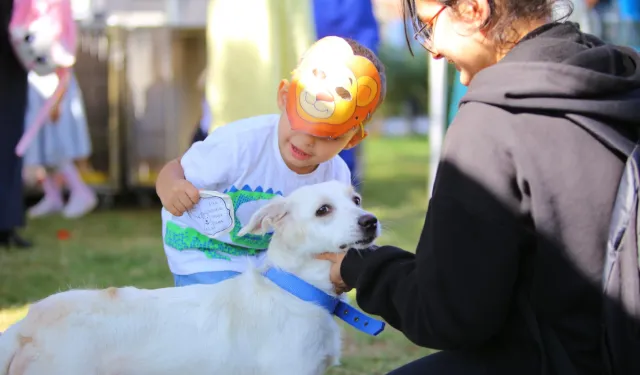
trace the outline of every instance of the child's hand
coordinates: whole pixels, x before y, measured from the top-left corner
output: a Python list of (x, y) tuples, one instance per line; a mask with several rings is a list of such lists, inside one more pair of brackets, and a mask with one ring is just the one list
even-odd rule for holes
[(160, 198), (163, 205), (173, 216), (182, 216), (183, 213), (191, 209), (200, 199), (199, 192), (197, 188), (188, 181), (184, 179), (179, 179), (174, 182)]
[(60, 103), (56, 103), (52, 108), (50, 112), (50, 119), (52, 123), (56, 124), (58, 121), (60, 117)]

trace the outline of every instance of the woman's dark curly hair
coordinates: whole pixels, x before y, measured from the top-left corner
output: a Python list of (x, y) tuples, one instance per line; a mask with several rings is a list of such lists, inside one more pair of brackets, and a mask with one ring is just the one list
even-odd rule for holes
[[(491, 10), (490, 16), (482, 27), (488, 31), (487, 35), (500, 46), (505, 47), (516, 42), (516, 40), (511, 40), (514, 36), (514, 30), (513, 25), (518, 21), (531, 21), (550, 17), (553, 13), (553, 7), (561, 0), (488, 0)], [(403, 17), (412, 21), (418, 17), (416, 10), (415, 0), (403, 0)], [(438, 0), (439, 3), (450, 8), (455, 12), (457, 5), (466, 0)], [(571, 13), (573, 8), (571, 2), (566, 2), (566, 11), (562, 13), (562, 18), (568, 17)], [(408, 31), (405, 23), (405, 36), (408, 44), (413, 33), (418, 30)], [(412, 22), (413, 25), (417, 24)]]

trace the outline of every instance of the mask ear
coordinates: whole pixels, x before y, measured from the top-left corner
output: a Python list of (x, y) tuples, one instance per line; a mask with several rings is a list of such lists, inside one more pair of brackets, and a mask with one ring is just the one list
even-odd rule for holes
[(271, 227), (276, 228), (287, 214), (287, 210), (286, 199), (277, 195), (268, 203), (255, 212), (247, 225), (242, 228), (238, 233), (239, 237), (248, 234), (262, 235), (266, 234)]
[(363, 107), (367, 106), (372, 103), (375, 98), (378, 91), (378, 86), (376, 81), (370, 77), (366, 76), (362, 76), (357, 79), (358, 84), (357, 101), (357, 106)]

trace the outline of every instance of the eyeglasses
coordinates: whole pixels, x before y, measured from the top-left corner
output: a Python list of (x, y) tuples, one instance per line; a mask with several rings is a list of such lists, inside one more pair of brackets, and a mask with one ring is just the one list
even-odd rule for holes
[(428, 51), (431, 53), (434, 53), (433, 44), (433, 27), (436, 20), (439, 15), (448, 7), (444, 6), (426, 23), (423, 23), (418, 17), (414, 18), (413, 23), (414, 30), (418, 30), (414, 34), (414, 39), (424, 47)]

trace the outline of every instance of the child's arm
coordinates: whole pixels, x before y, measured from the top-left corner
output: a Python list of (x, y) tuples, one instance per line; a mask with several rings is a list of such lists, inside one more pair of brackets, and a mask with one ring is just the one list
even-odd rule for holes
[(156, 181), (156, 191), (162, 202), (164, 208), (175, 216), (180, 216), (186, 211), (190, 209), (200, 200), (199, 189), (216, 190), (220, 188), (237, 177), (238, 171), (243, 169), (238, 158), (239, 150), (242, 146), (232, 129), (224, 129), (224, 131), (217, 131), (215, 136), (210, 135), (203, 141), (196, 142), (187, 150), (183, 156), (167, 163), (160, 172)]
[(165, 209), (175, 216), (180, 216), (186, 211), (192, 208), (199, 200), (199, 191), (195, 186), (185, 179), (184, 171), (179, 158), (167, 163), (161, 170), (156, 181), (156, 191)]

